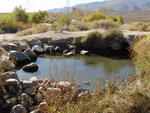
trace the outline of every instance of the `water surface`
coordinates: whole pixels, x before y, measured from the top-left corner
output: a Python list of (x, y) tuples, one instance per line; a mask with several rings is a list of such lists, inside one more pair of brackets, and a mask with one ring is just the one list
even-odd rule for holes
[(95, 85), (96, 82), (108, 80), (119, 80), (124, 78), (129, 74), (134, 74), (135, 70), (134, 66), (132, 65), (130, 60), (121, 60), (108, 58), (94, 55), (95, 56), (84, 56), (67, 58), (65, 57), (52, 57), (38, 58), (36, 62), (38, 64), (39, 68), (38, 72), (32, 73), (27, 73), (25, 72), (21, 69), (17, 71), (17, 75), (18, 74), (20, 79), (24, 79), (27, 80), (31, 78), (32, 77), (36, 77), (39, 79), (45, 79), (49, 77), (51, 77), (59, 81), (61, 80), (65, 80), (73, 82), (80, 83), (82, 87), (87, 88), (91, 88)]

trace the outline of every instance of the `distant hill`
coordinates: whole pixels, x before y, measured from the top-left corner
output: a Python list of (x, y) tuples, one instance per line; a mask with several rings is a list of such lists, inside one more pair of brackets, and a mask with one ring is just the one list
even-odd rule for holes
[[(72, 10), (72, 8), (79, 8), (87, 10), (98, 10), (99, 8), (103, 8), (103, 7), (107, 9), (108, 11), (115, 12), (124, 12), (135, 11), (139, 11), (143, 10), (148, 9), (150, 8), (150, 0), (108, 0), (110, 1), (99, 2), (95, 2), (80, 4), (76, 5), (72, 7), (70, 7), (70, 10)], [(55, 8), (57, 9), (51, 9), (47, 11), (51, 12), (65, 12), (66, 10), (65, 6), (64, 8), (59, 8), (61, 9)]]

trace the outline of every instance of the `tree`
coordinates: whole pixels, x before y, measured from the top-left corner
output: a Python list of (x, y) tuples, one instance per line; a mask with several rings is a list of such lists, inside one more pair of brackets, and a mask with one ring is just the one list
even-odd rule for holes
[(29, 16), (27, 12), (23, 9), (22, 8), (21, 6), (17, 7), (16, 7), (13, 12), (13, 14), (16, 20), (17, 21), (25, 23), (27, 23), (29, 19)]

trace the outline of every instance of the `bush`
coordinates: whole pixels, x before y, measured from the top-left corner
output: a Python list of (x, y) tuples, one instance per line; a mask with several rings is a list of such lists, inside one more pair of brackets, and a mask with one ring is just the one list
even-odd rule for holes
[(107, 18), (106, 20), (94, 21), (91, 23), (91, 29), (95, 29), (102, 28), (103, 29), (116, 28), (118, 27), (118, 24), (113, 21), (109, 19), (109, 21)]
[(118, 20), (117, 20), (119, 24), (124, 24), (124, 21), (122, 16), (118, 16)]
[(102, 35), (98, 32), (93, 32), (89, 34), (81, 40), (81, 41), (85, 47), (90, 48), (97, 49), (102, 48), (98, 46), (102, 46), (100, 43), (104, 42), (100, 39), (102, 39)]
[(50, 30), (50, 26), (45, 24), (39, 24), (32, 27), (33, 28), (27, 29), (16, 33), (18, 34), (15, 35), (19, 36), (23, 36), (35, 34), (48, 32)]
[(89, 26), (87, 25), (90, 23), (87, 23), (79, 21), (75, 21), (71, 23), (71, 25), (81, 31), (88, 30), (89, 30)]
[(121, 48), (121, 44), (124, 42), (126, 42), (125, 38), (124, 38), (123, 34), (120, 30), (116, 29), (112, 29), (110, 30), (109, 28), (109, 30), (102, 34), (98, 32), (93, 32), (89, 34), (81, 40), (82, 44), (87, 48), (92, 49), (90, 48), (95, 49), (105, 49), (110, 48), (115, 49), (119, 49)]
[(40, 12), (33, 13), (31, 17), (32, 22), (35, 23), (41, 23), (45, 22), (47, 15), (48, 17), (48, 12), (44, 11), (38, 11)]
[(93, 14), (92, 14), (88, 16), (83, 17), (82, 20), (85, 22), (92, 22), (92, 21), (105, 19), (107, 17), (102, 13), (95, 13)]
[(22, 22), (17, 22), (13, 14), (7, 14), (5, 15), (2, 17), (1, 16), (0, 22), (1, 30), (7, 33), (15, 33), (20, 30), (24, 29), (29, 26), (26, 25), (21, 23)]
[(57, 21), (55, 21), (52, 25), (52, 29), (54, 29), (54, 30), (60, 27), (70, 26), (69, 25), (71, 24), (71, 20), (69, 16), (68, 15), (64, 15)]
[(23, 9), (22, 9), (21, 5), (20, 7), (16, 7), (13, 12), (14, 18), (15, 16), (16, 21), (26, 23), (28, 23), (29, 19), (29, 16), (27, 12)]
[(138, 74), (140, 74), (144, 72), (150, 72), (150, 67), (149, 69), (150, 63), (150, 36), (148, 36), (138, 41), (135, 41), (135, 42), (132, 47), (133, 55), (133, 62), (134, 62), (137, 69)]
[(128, 29), (131, 31), (150, 31), (150, 22), (145, 23), (139, 22), (134, 22), (136, 23), (132, 23), (130, 27)]

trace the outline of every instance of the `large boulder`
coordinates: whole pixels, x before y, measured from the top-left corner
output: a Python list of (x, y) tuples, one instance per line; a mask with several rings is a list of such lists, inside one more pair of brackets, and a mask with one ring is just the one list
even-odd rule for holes
[(35, 52), (29, 48), (24, 51), (24, 52), (27, 56), (31, 58), (31, 60), (36, 61), (37, 60), (37, 56)]
[(41, 47), (43, 46), (37, 45), (36, 45), (32, 47), (32, 51), (33, 51), (38, 55), (44, 54), (45, 52), (45, 50)]
[(24, 64), (29, 63), (31, 59), (25, 54), (22, 52), (15, 51), (11, 51), (9, 55), (9, 59), (15, 64)]
[(14, 43), (16, 44), (19, 46), (19, 50), (20, 48), (23, 52), (24, 51), (28, 48), (29, 48), (29, 44), (25, 41), (18, 41)]
[(53, 46), (44, 45), (43, 47), (47, 54), (53, 55), (54, 53), (55, 47)]
[(8, 42), (5, 42), (0, 45), (8, 52), (13, 51), (21, 51), (21, 50), (17, 44), (12, 43)]
[(34, 39), (28, 42), (31, 48), (32, 47), (36, 45), (42, 46), (42, 42), (39, 40)]
[(30, 63), (32, 64), (25, 65), (23, 68), (24, 71), (27, 72), (37, 72), (38, 70), (38, 65), (34, 63)]
[(10, 113), (27, 113), (27, 110), (23, 105), (19, 104), (17, 105), (16, 105), (12, 108)]

